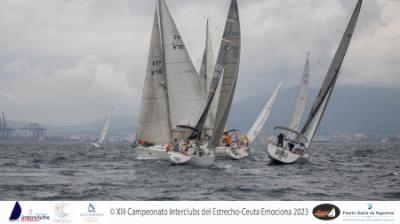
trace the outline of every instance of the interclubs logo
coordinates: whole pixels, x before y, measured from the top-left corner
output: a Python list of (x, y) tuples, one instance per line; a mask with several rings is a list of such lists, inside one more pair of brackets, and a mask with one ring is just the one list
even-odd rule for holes
[(50, 220), (50, 216), (44, 213), (33, 213), (33, 209), (29, 209), (29, 213), (28, 215), (24, 215), (22, 212), (22, 207), (19, 202), (16, 202), (11, 213), (9, 220), (13, 222), (20, 222), (18, 221), (25, 222), (35, 222), (46, 221)]
[(64, 202), (60, 202), (56, 204), (54, 208), (54, 212), (56, 217), (55, 218), (53, 221), (53, 223), (71, 223), (71, 219), (69, 218), (68, 207), (69, 207), (68, 203)]
[(20, 218), (22, 211), (22, 209), (19, 203), (20, 202), (16, 202), (11, 213), (9, 220), (12, 221), (16, 221)]
[(332, 220), (337, 218), (340, 214), (340, 210), (337, 206), (330, 204), (323, 204), (316, 206), (313, 210), (313, 214), (317, 219), (324, 220)]
[(80, 214), (80, 216), (84, 218), (85, 223), (96, 223), (100, 220), (98, 219), (104, 216), (104, 214), (100, 212), (99, 212), (94, 203), (88, 203), (88, 205), (86, 211), (86, 212)]

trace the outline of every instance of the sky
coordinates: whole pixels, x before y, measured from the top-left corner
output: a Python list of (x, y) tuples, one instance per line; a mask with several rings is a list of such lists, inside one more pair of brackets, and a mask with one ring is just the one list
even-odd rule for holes
[[(54, 125), (69, 125), (85, 123), (105, 116), (112, 105), (116, 114), (136, 114), (139, 108), (156, 0), (0, 0), (0, 111), (5, 111), (9, 120), (32, 121)], [(239, 79), (234, 101), (271, 92), (281, 80), (286, 88), (296, 86), (302, 73), (307, 53), (311, 51), (311, 85), (317, 89), (321, 83), (356, 3), (356, 0), (238, 0), (242, 34), (242, 47)], [(400, 0), (364, 0), (359, 22), (339, 78), (338, 85), (371, 88), (400, 88)], [(210, 18), (216, 56), (230, 0), (166, 0), (172, 12), (195, 66), (199, 69), (205, 45), (205, 19)]]

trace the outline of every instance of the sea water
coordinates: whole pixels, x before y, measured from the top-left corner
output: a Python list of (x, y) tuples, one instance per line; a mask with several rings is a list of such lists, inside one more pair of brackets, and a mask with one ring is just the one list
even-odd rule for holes
[(199, 168), (187, 166), (175, 166), (167, 161), (135, 161), (135, 151), (128, 145), (109, 145), (102, 149), (94, 149), (88, 145), (64, 144), (0, 145), (0, 200), (400, 200), (400, 145), (396, 144), (313, 144), (308, 161), (291, 165), (272, 165), (263, 146), (254, 148), (249, 157), (239, 161), (232, 160), (227, 157), (218, 157), (214, 166), (207, 168)]

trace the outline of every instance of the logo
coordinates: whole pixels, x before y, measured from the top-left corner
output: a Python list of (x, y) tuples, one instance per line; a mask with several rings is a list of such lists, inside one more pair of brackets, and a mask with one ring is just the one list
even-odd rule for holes
[(68, 205), (68, 204), (64, 202), (60, 202), (56, 204), (54, 208), (54, 212), (56, 216), (56, 217), (53, 221), (53, 223), (71, 223), (71, 220), (67, 217), (70, 215), (66, 212)]
[(21, 207), (19, 203), (20, 202), (16, 202), (10, 216), (9, 220), (12, 221), (18, 220), (20, 218), (22, 211)]
[(316, 206), (313, 210), (313, 214), (317, 219), (324, 220), (332, 220), (336, 218), (340, 215), (340, 210), (337, 206), (330, 204), (323, 204)]
[(88, 208), (88, 212), (91, 213), (95, 213), (96, 211), (95, 205), (90, 203), (89, 202)]
[(79, 216), (82, 217), (85, 223), (98, 223), (100, 218), (101, 218), (105, 215), (102, 212), (97, 210), (95, 204), (91, 203), (89, 203), (85, 211), (88, 211), (84, 213), (79, 214), (81, 215)]
[(367, 203), (368, 209), (369, 210), (371, 210), (373, 207), (372, 203)]

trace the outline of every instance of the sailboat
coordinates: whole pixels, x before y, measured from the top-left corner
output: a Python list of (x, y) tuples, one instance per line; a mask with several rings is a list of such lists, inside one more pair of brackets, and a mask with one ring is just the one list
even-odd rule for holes
[(279, 92), (282, 84), (280, 82), (271, 96), (261, 112), (252, 126), (246, 135), (240, 138), (237, 142), (233, 142), (229, 147), (221, 146), (223, 147), (217, 147), (217, 151), (224, 151), (231, 159), (238, 160), (246, 157), (250, 154), (247, 153), (251, 150), (251, 145), (257, 137), (261, 131), (265, 124), (274, 106)]
[(190, 133), (185, 129), (180, 128), (181, 125), (194, 126), (205, 103), (205, 95), (201, 88), (201, 80), (193, 64), (180, 33), (168, 7), (164, 0), (158, 0), (154, 17), (152, 34), (146, 73), (141, 103), (138, 126), (136, 134), (135, 148), (138, 154), (138, 159), (154, 159), (169, 160), (167, 152), (170, 148), (171, 139), (186, 138)]
[[(285, 134), (286, 138), (285, 145), (286, 143), (291, 150), (295, 145), (298, 137), (296, 134), (299, 132), (300, 124), (304, 111), (306, 103), (308, 97), (308, 93), (310, 74), (310, 63), (309, 61), (310, 53), (308, 53), (303, 73), (299, 87), (296, 99), (293, 107), (290, 121), (288, 127), (275, 127), (275, 129), (281, 129)], [(276, 154), (273, 146), (268, 145), (268, 149), (267, 151), (270, 157), (274, 157), (269, 154)], [(277, 139), (274, 137), (270, 137), (269, 142), (277, 142)], [(281, 137), (284, 134), (280, 134)]]
[[(176, 141), (172, 144), (173, 150), (168, 153), (172, 162), (176, 164), (187, 164), (197, 166), (209, 166), (214, 163), (215, 155), (215, 150), (218, 145), (229, 114), (237, 82), (240, 58), (241, 40), (240, 25), (238, 7), (236, 0), (232, 0), (225, 25), (224, 31), (216, 64), (210, 90), (208, 96), (206, 105), (196, 125), (194, 126), (180, 126), (192, 131), (190, 137), (180, 142)], [(208, 137), (204, 135), (205, 125), (215, 97), (217, 89), (220, 84), (221, 81), (221, 87), (213, 130), (212, 136)]]
[(95, 148), (100, 148), (102, 147), (104, 142), (107, 135), (107, 134), (109, 127), (111, 121), (113, 108), (112, 107), (108, 115), (105, 125), (102, 130), (99, 137), (95, 141), (91, 143), (91, 146)]
[(281, 140), (274, 138), (275, 137), (270, 138), (267, 147), (268, 155), (272, 160), (287, 164), (293, 163), (303, 158), (307, 158), (309, 156), (308, 149), (319, 126), (322, 118), (326, 110), (329, 101), (334, 89), (344, 59), (351, 41), (357, 22), (361, 9), (363, 0), (358, 0), (351, 18), (334, 57), (323, 82), (319, 92), (314, 102), (313, 106), (303, 127), (300, 132), (289, 128), (282, 128), (289, 133), (288, 135), (289, 138), (284, 139), (282, 135), (280, 135)]

